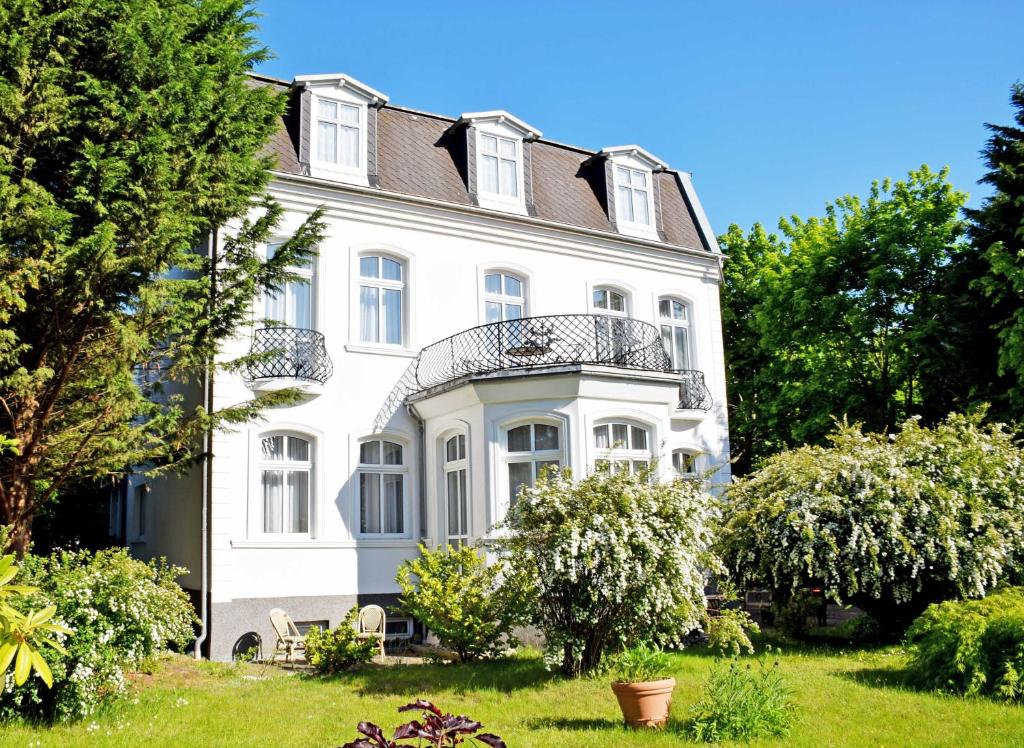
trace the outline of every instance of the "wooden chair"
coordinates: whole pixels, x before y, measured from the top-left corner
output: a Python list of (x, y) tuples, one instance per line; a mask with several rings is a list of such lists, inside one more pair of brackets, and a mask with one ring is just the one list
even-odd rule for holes
[(379, 652), (382, 662), (385, 656), (384, 644), (385, 640), (386, 618), (384, 609), (376, 605), (369, 605), (361, 608), (357, 617), (358, 627), (357, 638), (376, 641), (379, 647)]
[(296, 651), (305, 649), (306, 636), (300, 634), (294, 622), (286, 612), (279, 608), (271, 609), (269, 616), (276, 635), (276, 644), (271, 660), (275, 659), (282, 652), (285, 656), (285, 661), (290, 663)]

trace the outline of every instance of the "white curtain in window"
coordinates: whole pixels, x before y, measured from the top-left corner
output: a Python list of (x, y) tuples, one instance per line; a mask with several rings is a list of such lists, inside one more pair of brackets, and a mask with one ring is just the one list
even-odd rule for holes
[(369, 473), (360, 473), (360, 488), (361, 518), (360, 531), (366, 534), (381, 533), (379, 474)]
[(264, 533), (279, 533), (283, 531), (283, 520), (282, 511), (284, 492), (283, 472), (278, 470), (263, 470), (262, 475), (262, 486), (264, 502)]
[(385, 341), (389, 344), (402, 344), (402, 292), (398, 290), (386, 289), (383, 293), (383, 302), (386, 325), (385, 334)]
[(392, 474), (383, 475), (385, 508), (383, 532), (399, 534), (404, 532), (404, 517), (403, 476)]
[(378, 301), (379, 289), (367, 286), (360, 286), (360, 339), (365, 342), (379, 342), (379, 306)]
[(290, 511), (288, 532), (297, 533), (308, 533), (309, 497), (309, 473), (302, 471), (289, 471), (288, 476), (288, 488)]
[(359, 166), (359, 132), (358, 128), (348, 127), (340, 127), (340, 157), (339, 161), (342, 165), (355, 168)]

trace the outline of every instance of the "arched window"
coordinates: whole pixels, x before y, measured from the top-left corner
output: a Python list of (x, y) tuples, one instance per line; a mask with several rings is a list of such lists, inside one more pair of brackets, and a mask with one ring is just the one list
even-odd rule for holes
[(469, 508), (467, 474), (468, 465), (466, 439), (465, 434), (457, 434), (444, 441), (444, 469), (447, 522), (447, 531), (448, 545), (458, 548), (466, 544), (469, 538)]
[(269, 434), (261, 436), (260, 470), (262, 494), (262, 527), (265, 534), (304, 534), (309, 532), (311, 498), (312, 500), (313, 443), (311, 439), (293, 434)]
[(659, 319), (662, 338), (666, 352), (669, 356), (673, 368), (679, 370), (691, 369), (690, 360), (689, 309), (685, 303), (675, 298), (660, 298), (659, 303)]
[(518, 319), (526, 316), (525, 284), (522, 278), (512, 273), (493, 271), (485, 274), (484, 279), (485, 323), (490, 323)]
[(688, 450), (680, 449), (672, 451), (672, 462), (674, 470), (677, 476), (687, 478), (696, 477), (697, 473), (696, 454)]
[(404, 445), (385, 439), (372, 439), (361, 442), (359, 446), (359, 463), (357, 471), (359, 489), (360, 533), (366, 535), (404, 536), (407, 532), (407, 501), (406, 480), (407, 466), (404, 461)]
[(603, 470), (609, 470), (613, 473), (623, 472), (638, 473), (650, 466), (652, 458), (650, 447), (651, 441), (649, 429), (645, 426), (619, 421), (612, 421), (596, 425), (593, 430), (595, 455), (595, 468)]
[(594, 288), (592, 295), (592, 309), (601, 316), (595, 319), (596, 360), (600, 362), (615, 362), (630, 345), (626, 319), (629, 313), (628, 297), (625, 292), (610, 286), (599, 286)]
[(360, 341), (400, 346), (404, 343), (405, 337), (404, 327), (406, 276), (404, 263), (390, 257), (379, 255), (364, 255), (359, 257), (359, 299)]
[(626, 294), (622, 291), (613, 287), (599, 286), (593, 289), (592, 298), (592, 306), (594, 310), (600, 313), (622, 316), (626, 316), (628, 312), (627, 298)]
[(532, 487), (545, 470), (552, 467), (560, 467), (562, 458), (560, 426), (547, 423), (528, 423), (507, 429), (505, 442), (510, 505), (515, 503), (523, 486)]
[[(314, 329), (313, 300), (313, 262), (308, 258), (302, 262), (292, 266), (288, 269), (293, 278), (266, 292), (264, 296), (264, 315), (267, 320), (274, 321), (288, 327), (304, 329)], [(272, 260), (282, 243), (267, 244), (266, 252), (268, 260)]]

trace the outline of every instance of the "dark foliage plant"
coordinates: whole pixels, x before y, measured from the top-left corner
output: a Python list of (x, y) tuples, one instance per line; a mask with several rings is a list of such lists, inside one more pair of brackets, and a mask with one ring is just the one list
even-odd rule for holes
[(345, 744), (340, 748), (398, 748), (416, 746), (431, 746), (435, 748), (447, 748), (452, 746), (481, 744), (495, 748), (505, 748), (506, 744), (500, 737), (489, 733), (476, 734), (482, 727), (481, 723), (463, 715), (459, 716), (444, 713), (431, 702), (421, 699), (398, 708), (398, 712), (421, 711), (421, 718), (398, 726), (395, 730), (391, 739), (387, 738), (381, 728), (375, 724), (366, 721), (358, 723), (357, 730), (364, 736)]

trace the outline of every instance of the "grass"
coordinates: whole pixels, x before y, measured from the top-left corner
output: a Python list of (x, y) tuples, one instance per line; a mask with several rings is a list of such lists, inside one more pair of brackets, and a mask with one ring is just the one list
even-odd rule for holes
[[(510, 748), (548, 746), (563, 748), (605, 746), (676, 746), (687, 742), (682, 732), (688, 706), (694, 702), (714, 657), (702, 650), (671, 655), (677, 681), (671, 725), (664, 733), (635, 733), (622, 728), (616, 701), (605, 679), (565, 681), (546, 672), (537, 657), (526, 657), (467, 665), (429, 665), (386, 668), (374, 667), (332, 679), (319, 679), (270, 669), (262, 680), (260, 667), (197, 663), (179, 655), (162, 661), (153, 674), (136, 676), (131, 695), (90, 722), (61, 727), (6, 726), (0, 729), (0, 746), (263, 746), (335, 747), (354, 738), (356, 723), (367, 718), (390, 730), (401, 721), (396, 707), (422, 695), (449, 711), (468, 714), (505, 739)], [(808, 649), (783, 652), (779, 667), (795, 691), (799, 721), (785, 741), (754, 741), (753, 746), (1024, 746), (1024, 708), (989, 701), (918, 692), (903, 687), (901, 672), (906, 657), (897, 650), (863, 650)]]

